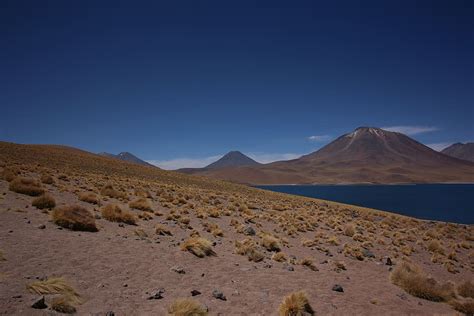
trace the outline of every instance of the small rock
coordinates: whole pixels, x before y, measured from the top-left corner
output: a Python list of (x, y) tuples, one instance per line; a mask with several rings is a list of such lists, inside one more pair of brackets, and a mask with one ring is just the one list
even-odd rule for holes
[(47, 305), (46, 305), (44, 296), (34, 302), (31, 306), (32, 308), (37, 309), (43, 309), (47, 308)]
[(192, 296), (196, 296), (201, 294), (201, 292), (197, 290), (192, 290), (191, 293)]
[(294, 271), (294, 267), (286, 263), (285, 263), (283, 267), (283, 269), (285, 269), (289, 271)]
[(183, 267), (181, 266), (175, 266), (170, 269), (170, 270), (179, 274), (185, 274), (185, 271)]
[(333, 286), (332, 290), (338, 292), (344, 292), (343, 287), (341, 285), (337, 284)]
[(115, 313), (112, 311), (110, 311), (106, 313), (106, 316), (115, 316)]
[(371, 251), (367, 249), (363, 249), (362, 252), (362, 254), (366, 257), (371, 258), (375, 258), (375, 256)]
[(12, 298), (17, 299), (18, 298), (22, 298), (22, 295), (15, 295), (13, 296), (12, 297)]
[(163, 298), (162, 294), (164, 294), (165, 290), (162, 288), (160, 288), (155, 294), (149, 297), (148, 296), (148, 300), (157, 299), (161, 299)]
[(387, 257), (386, 261), (386, 265), (391, 266), (393, 265), (393, 263), (390, 257)]
[(220, 291), (216, 289), (216, 290), (213, 291), (212, 294), (214, 298), (219, 299), (225, 301), (227, 300), (224, 294)]
[(245, 235), (254, 236), (256, 233), (254, 229), (250, 226), (246, 226), (243, 231), (243, 232)]
[(98, 214), (96, 214), (94, 215), (95, 219), (101, 219), (102, 217)]
[(124, 227), (125, 227), (123, 223), (119, 223), (118, 226), (123, 228)]
[(266, 268), (272, 268), (272, 264), (268, 263), (265, 263), (263, 267)]
[(44, 229), (47, 227), (43, 224), (42, 224), (37, 227), (40, 229)]
[(129, 284), (125, 283), (121, 286), (126, 287), (128, 287), (128, 285)]

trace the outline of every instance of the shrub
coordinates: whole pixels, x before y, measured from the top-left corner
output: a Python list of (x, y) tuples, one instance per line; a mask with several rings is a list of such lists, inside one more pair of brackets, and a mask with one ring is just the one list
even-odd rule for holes
[(101, 209), (101, 211), (102, 217), (109, 221), (114, 222), (120, 222), (132, 225), (136, 225), (136, 220), (135, 216), (131, 213), (130, 212), (124, 211), (118, 205), (114, 204), (109, 204), (105, 206)]
[(67, 298), (71, 303), (76, 304), (80, 304), (82, 301), (79, 295), (74, 288), (67, 283), (64, 278), (58, 277), (53, 277), (47, 279), (43, 281), (38, 281), (31, 283), (27, 286), (27, 290), (35, 294), (41, 295), (58, 294), (63, 296)]
[(1, 175), (2, 178), (7, 181), (10, 182), (15, 179), (18, 175), (19, 174), (18, 170), (6, 167), (4, 167), (2, 172)]
[(305, 293), (306, 292), (300, 291), (291, 294), (284, 298), (283, 302), (279, 305), (279, 316), (297, 316), (310, 315), (314, 315), (314, 311), (310, 305)]
[(106, 184), (101, 190), (101, 195), (106, 196), (118, 199), (127, 197), (126, 196), (126, 194), (115, 189), (114, 188), (112, 185), (113, 184)]
[(172, 236), (172, 232), (168, 229), (168, 227), (162, 224), (158, 224), (155, 226), (155, 230), (156, 234), (160, 235), (165, 236), (165, 235)]
[(92, 204), (99, 204), (99, 199), (95, 193), (91, 192), (80, 192), (78, 196), (78, 199), (81, 201), (86, 202)]
[(462, 313), (466, 315), (474, 315), (474, 300), (472, 299), (465, 299), (463, 300), (457, 299), (455, 300), (451, 300), (449, 303), (455, 310)]
[(346, 225), (345, 225), (343, 230), (344, 234), (345, 235), (351, 237), (355, 234), (355, 228), (353, 224), (348, 224)]
[(313, 271), (319, 271), (319, 270), (315, 265), (312, 259), (309, 258), (305, 258), (300, 261), (300, 264), (307, 267)]
[(190, 238), (184, 242), (181, 246), (182, 251), (188, 251), (200, 258), (202, 258), (206, 256), (216, 255), (212, 248), (212, 243), (208, 240), (204, 238), (200, 237), (196, 238)]
[(52, 214), (53, 222), (62, 227), (67, 228), (72, 230), (87, 231), (94, 232), (98, 231), (96, 226), (94, 216), (85, 208), (77, 205), (73, 205), (54, 209)]
[(52, 184), (54, 183), (54, 179), (51, 175), (45, 174), (43, 174), (40, 179), (41, 182), (45, 184)]
[(244, 255), (248, 257), (249, 261), (258, 262), (263, 260), (264, 256), (261, 252), (257, 250), (257, 244), (252, 239), (248, 238), (247, 238), (242, 241), (236, 241), (235, 244), (235, 249), (236, 253), (240, 255)]
[(168, 308), (168, 314), (171, 316), (204, 316), (208, 315), (207, 309), (200, 304), (200, 303), (195, 300), (185, 298), (187, 299), (179, 299), (173, 302)]
[(421, 269), (421, 268), (413, 264), (406, 262), (402, 262), (393, 270), (390, 276), (392, 283), (400, 287), (410, 294), (417, 297), (436, 302), (446, 301), (455, 296), (453, 287), (450, 283), (440, 284), (434, 279), (426, 275)]
[(277, 251), (277, 252), (281, 250), (281, 246), (279, 240), (273, 236), (269, 234), (264, 234), (262, 237), (261, 245), (269, 251)]
[(152, 198), (152, 196), (150, 192), (146, 190), (142, 189), (135, 189), (135, 192), (134, 192), (136, 196), (146, 198)]
[(434, 253), (444, 254), (444, 250), (442, 246), (441, 245), (438, 240), (432, 240), (428, 245), (428, 250)]
[(285, 262), (287, 261), (287, 257), (285, 253), (281, 252), (277, 252), (272, 255), (271, 259), (278, 262)]
[(129, 203), (129, 206), (132, 208), (144, 211), (153, 211), (152, 207), (150, 203), (147, 199), (143, 198), (139, 198)]
[(32, 201), (32, 206), (34, 206), (39, 209), (51, 209), (55, 207), (56, 206), (55, 199), (50, 195), (48, 194), (44, 194), (36, 198)]
[(73, 314), (77, 311), (75, 306), (74, 306), (69, 298), (65, 296), (59, 296), (61, 297), (56, 297), (52, 300), (51, 304), (51, 308), (55, 311), (61, 313), (69, 314)]
[(464, 297), (474, 298), (474, 283), (472, 283), (472, 282), (468, 280), (458, 285), (457, 290), (458, 294)]
[(44, 193), (44, 191), (39, 182), (33, 179), (29, 178), (25, 178), (19, 177), (10, 182), (9, 189), (10, 190), (17, 193), (33, 196), (38, 196)]

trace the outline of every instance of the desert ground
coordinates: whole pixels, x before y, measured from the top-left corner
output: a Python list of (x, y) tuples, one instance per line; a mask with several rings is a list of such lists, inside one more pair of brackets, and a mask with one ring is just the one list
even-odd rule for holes
[(40, 145), (20, 145), (0, 142), (0, 313), (7, 315), (50, 315), (68, 313), (83, 315), (375, 315), (443, 315), (472, 314), (474, 310), (474, 227), (467, 225), (420, 220), (375, 210), (319, 200), (269, 192), (231, 183), (175, 173), (106, 158), (68, 147)]

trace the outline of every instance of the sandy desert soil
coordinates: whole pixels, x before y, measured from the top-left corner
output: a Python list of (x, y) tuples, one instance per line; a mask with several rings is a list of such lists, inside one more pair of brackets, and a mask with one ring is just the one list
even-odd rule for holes
[[(292, 292), (303, 290), (316, 315), (454, 315), (462, 302), (465, 311), (472, 303), (473, 288), (461, 295), (460, 285), (474, 278), (474, 230), (472, 226), (425, 221), (342, 204), (269, 192), (223, 182), (178, 174), (116, 161), (65, 147), (49, 146), (31, 146), (0, 143), (0, 313), (7, 315), (44, 315), (56, 314), (53, 301), (64, 293), (44, 293), (47, 309), (35, 309), (30, 306), (42, 296), (27, 286), (35, 282), (61, 276), (78, 294), (81, 299), (70, 303), (79, 315), (150, 315), (166, 315), (171, 304), (178, 298), (193, 298), (213, 315), (277, 315), (282, 300)], [(98, 231), (94, 232), (71, 230), (60, 226), (53, 219), (56, 210), (73, 205), (82, 206), (91, 213)], [(409, 287), (395, 285), (391, 274), (406, 262), (423, 270), (409, 275), (427, 286), (417, 292)], [(40, 209), (31, 204), (38, 197), (27, 195), (35, 191), (16, 192), (19, 178), (36, 180), (29, 183), (54, 198), (56, 207)], [(116, 204), (135, 219), (136, 225), (109, 221), (104, 216), (103, 209), (110, 204)], [(188, 239), (199, 236), (210, 241), (209, 253), (201, 258), (183, 248)], [(85, 192), (97, 199), (98, 205), (81, 200)], [(434, 288), (442, 288), (443, 295), (434, 299), (428, 295)], [(164, 231), (169, 230), (170, 235), (157, 233), (157, 224)], [(226, 300), (215, 298), (216, 290), (224, 295)], [(343, 292), (333, 291), (334, 285), (341, 285)], [(151, 299), (162, 288), (162, 298)], [(200, 291), (200, 295), (192, 296), (191, 290)], [(389, 257), (394, 265), (386, 265)]]

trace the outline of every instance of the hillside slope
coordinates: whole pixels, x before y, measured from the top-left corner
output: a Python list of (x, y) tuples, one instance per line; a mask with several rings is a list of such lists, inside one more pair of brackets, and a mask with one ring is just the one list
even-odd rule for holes
[(441, 151), (443, 154), (451, 156), (456, 158), (474, 162), (474, 143), (456, 143), (446, 148)]
[[(166, 315), (177, 299), (192, 298), (205, 315), (246, 315), (275, 315), (287, 295), (302, 290), (310, 305), (319, 314), (362, 314), (366, 315), (411, 314), (421, 315), (448, 314), (470, 302), (454, 290), (474, 275), (474, 259), (470, 253), (473, 247), (474, 231), (472, 226), (425, 221), (374, 210), (336, 203), (264, 191), (240, 185), (137, 165), (62, 146), (20, 145), (0, 142), (0, 310), (7, 315), (42, 315), (66, 310), (81, 315)], [(400, 272), (408, 266), (417, 265), (407, 276), (421, 288), (417, 296), (441, 295), (450, 305), (411, 296), (400, 287)], [(421, 272), (430, 273), (432, 280)]]

